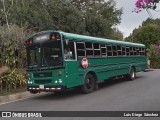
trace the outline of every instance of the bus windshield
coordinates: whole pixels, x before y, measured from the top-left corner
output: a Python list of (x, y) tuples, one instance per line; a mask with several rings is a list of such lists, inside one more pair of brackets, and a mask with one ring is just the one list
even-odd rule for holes
[(29, 68), (38, 67), (40, 63), (40, 45), (30, 45), (32, 46), (28, 46), (27, 49), (27, 57), (28, 55), (27, 59), (28, 57), (27, 63), (28, 61), (28, 66)]
[(61, 42), (59, 41), (50, 41), (52, 42), (47, 42), (39, 44), (36, 44), (28, 46), (27, 51), (28, 60), (28, 64), (29, 68), (42, 67), (51, 67), (62, 66), (62, 57)]
[(42, 66), (48, 66), (46, 67), (53, 66), (62, 66), (62, 55), (61, 46), (61, 42), (59, 41), (55, 41), (53, 42), (47, 42), (43, 44), (42, 45)]

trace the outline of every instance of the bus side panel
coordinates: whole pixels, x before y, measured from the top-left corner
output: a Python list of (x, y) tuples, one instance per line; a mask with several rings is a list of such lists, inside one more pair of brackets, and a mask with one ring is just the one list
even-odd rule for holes
[(116, 57), (112, 57), (112, 58), (93, 59), (89, 59), (89, 63), (90, 63), (89, 67), (91, 71), (93, 71), (97, 74), (98, 80), (104, 80), (109, 78), (109, 77), (125, 74), (129, 74), (129, 70), (131, 66), (134, 66), (136, 68), (136, 72), (143, 71), (147, 68), (147, 62), (146, 57), (118, 57), (120, 58)]
[(81, 60), (75, 61), (66, 61), (65, 64), (65, 74), (66, 72), (65, 82), (67, 86), (67, 88), (74, 87), (84, 84), (83, 83), (85, 75), (86, 72), (87, 74), (87, 71), (92, 71), (96, 73), (98, 80), (106, 80), (111, 77), (119, 75), (128, 74), (129, 74), (130, 67), (133, 66), (136, 68), (136, 72), (143, 71), (147, 68), (147, 62), (146, 57), (110, 57), (112, 58), (107, 57), (109, 58), (97, 58), (91, 59), (93, 58), (88, 58), (89, 65), (88, 68), (82, 68), (81, 64)]
[(65, 66), (66, 78), (65, 79), (67, 84), (67, 88), (78, 86), (83, 84), (83, 82), (84, 76), (83, 76), (85, 71), (83, 70), (79, 70), (81, 69), (80, 66), (80, 61), (65, 61)]

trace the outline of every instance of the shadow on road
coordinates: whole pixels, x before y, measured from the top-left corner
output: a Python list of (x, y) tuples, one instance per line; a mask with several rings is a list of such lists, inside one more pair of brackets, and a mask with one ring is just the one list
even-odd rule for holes
[(147, 69), (143, 72), (147, 72), (154, 71), (154, 69)]
[[(82, 94), (80, 90), (80, 88), (74, 88), (72, 89), (65, 91), (67, 92), (56, 93), (56, 94), (52, 92), (51, 93), (49, 92), (43, 95), (35, 97), (33, 97), (33, 99), (44, 100), (60, 100), (69, 99), (70, 97), (83, 96), (88, 94)], [(99, 87), (97, 91), (98, 93), (98, 91), (101, 92), (101, 90), (106, 89), (106, 88), (114, 86), (118, 84), (125, 84), (125, 82), (131, 82), (133, 81), (128, 81), (123, 79), (119, 79), (115, 80), (107, 80), (103, 82), (99, 83)], [(145, 76), (137, 76), (135, 80), (134, 81), (139, 80)]]
[(65, 91), (67, 92), (56, 93), (56, 94), (52, 92), (49, 92), (43, 95), (36, 97), (32, 98), (35, 99), (39, 99), (37, 100), (42, 99), (46, 100), (44, 99), (49, 100), (63, 100), (71, 97), (83, 95), (80, 91), (80, 89), (71, 89), (69, 90)]

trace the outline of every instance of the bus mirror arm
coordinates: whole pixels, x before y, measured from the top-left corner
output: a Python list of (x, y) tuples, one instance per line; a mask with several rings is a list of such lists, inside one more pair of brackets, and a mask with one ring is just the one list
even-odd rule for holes
[(65, 39), (65, 40), (67, 47), (69, 43), (69, 39)]

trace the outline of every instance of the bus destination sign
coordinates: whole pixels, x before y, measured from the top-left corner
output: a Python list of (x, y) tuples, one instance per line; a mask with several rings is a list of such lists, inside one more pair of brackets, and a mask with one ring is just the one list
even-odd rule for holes
[(42, 34), (44, 35), (39, 35), (34, 37), (33, 41), (34, 43), (38, 42), (42, 42), (50, 39), (50, 34)]

